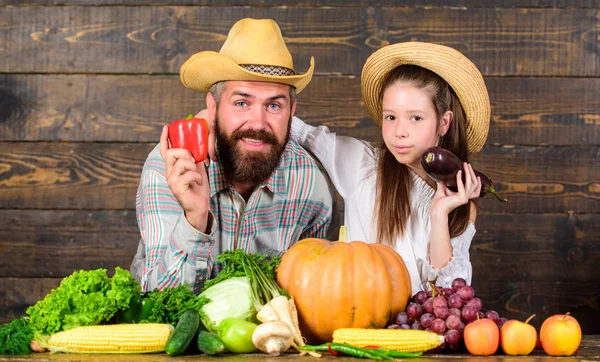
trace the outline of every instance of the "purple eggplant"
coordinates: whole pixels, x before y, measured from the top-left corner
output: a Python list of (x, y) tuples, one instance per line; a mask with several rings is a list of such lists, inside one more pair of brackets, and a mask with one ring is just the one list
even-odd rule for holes
[[(456, 175), (459, 170), (463, 170), (463, 162), (458, 157), (448, 150), (438, 147), (431, 147), (424, 152), (421, 159), (421, 164), (424, 170), (434, 181), (443, 183), (452, 191), (457, 191), (456, 179)], [(507, 200), (499, 196), (494, 187), (492, 180), (482, 173), (474, 169), (475, 175), (480, 177), (482, 184), (480, 198), (489, 193), (493, 194), (499, 200), (503, 202), (507, 202)], [(465, 176), (463, 171), (462, 178), (464, 183)]]

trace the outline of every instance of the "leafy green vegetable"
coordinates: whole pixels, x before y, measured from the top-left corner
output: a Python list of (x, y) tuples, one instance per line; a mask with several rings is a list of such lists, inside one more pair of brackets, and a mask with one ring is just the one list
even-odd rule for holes
[(246, 277), (234, 277), (223, 281), (204, 291), (199, 295), (210, 300), (210, 302), (204, 305), (200, 314), (203, 325), (211, 332), (215, 332), (217, 326), (225, 319), (231, 317), (253, 322), (256, 321), (256, 315), (257, 311), (253, 303), (249, 279)]
[(27, 309), (26, 313), (30, 316), (29, 324), (34, 333), (49, 335), (62, 330), (67, 330), (78, 326), (95, 325), (109, 321), (118, 310), (127, 308), (132, 297), (141, 294), (141, 288), (129, 271), (116, 267), (113, 278), (108, 277), (105, 269), (99, 269), (87, 271), (81, 270), (75, 272), (62, 280), (60, 286), (54, 289), (42, 300)]
[(157, 323), (166, 323), (175, 326), (178, 322), (182, 314), (188, 309), (194, 309), (200, 313), (202, 308), (209, 301), (204, 297), (196, 296), (187, 285), (182, 285), (172, 288), (165, 288), (163, 291), (157, 290), (148, 293), (148, 298), (154, 301), (151, 314), (147, 321)]
[(0, 325), (0, 355), (26, 355), (32, 352), (30, 346), (33, 339), (34, 335), (26, 319), (22, 318), (18, 318), (6, 324)]
[(207, 281), (204, 285), (203, 291), (223, 281), (233, 277), (248, 276), (246, 267), (247, 261), (251, 261), (260, 268), (265, 275), (266, 276), (274, 280), (276, 279), (276, 270), (279, 266), (281, 261), (279, 257), (274, 257), (270, 258), (267, 256), (259, 253), (249, 254), (240, 249), (237, 249), (232, 251), (227, 251), (217, 256), (217, 260), (222, 263), (225, 263), (225, 266), (221, 272), (213, 279)]
[(276, 282), (276, 270), (280, 263), (280, 258), (276, 257), (270, 258), (264, 255), (258, 253), (252, 254), (247, 253), (240, 249), (230, 251), (226, 251), (217, 257), (217, 261), (225, 263), (225, 267), (216, 278), (208, 281), (205, 285), (204, 291), (223, 281), (233, 277), (246, 276), (249, 280), (251, 288), (251, 294), (254, 305), (257, 310), (274, 298), (281, 295), (289, 296), (285, 290), (279, 287)]

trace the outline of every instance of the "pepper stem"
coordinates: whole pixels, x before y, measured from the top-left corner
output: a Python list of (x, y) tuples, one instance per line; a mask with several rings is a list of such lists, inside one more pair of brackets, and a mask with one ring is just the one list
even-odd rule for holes
[(192, 115), (191, 113), (187, 115), (186, 120), (188, 120), (192, 118), (193, 118), (193, 113)]
[(347, 228), (345, 225), (341, 225), (339, 231), (339, 241), (344, 242), (348, 242)]

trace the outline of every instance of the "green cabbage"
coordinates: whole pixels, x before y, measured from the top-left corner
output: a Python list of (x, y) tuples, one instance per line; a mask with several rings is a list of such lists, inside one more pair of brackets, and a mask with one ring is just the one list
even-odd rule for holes
[(141, 291), (140, 285), (129, 272), (116, 266), (114, 275), (111, 279), (107, 276), (106, 269), (99, 269), (87, 271), (81, 270), (75, 272), (62, 280), (60, 286), (54, 289), (42, 300), (27, 309), (26, 313), (30, 315), (29, 322), (32, 331), (45, 335), (49, 335), (62, 330), (67, 330), (78, 326), (95, 325), (109, 321), (118, 310), (128, 308), (131, 297), (140, 295)]
[(203, 291), (199, 296), (208, 298), (211, 301), (202, 307), (201, 313), (202, 322), (209, 331), (214, 332), (217, 326), (226, 318), (237, 318), (248, 321), (255, 322), (257, 312), (253, 303), (251, 288), (248, 277), (234, 277), (222, 281)]

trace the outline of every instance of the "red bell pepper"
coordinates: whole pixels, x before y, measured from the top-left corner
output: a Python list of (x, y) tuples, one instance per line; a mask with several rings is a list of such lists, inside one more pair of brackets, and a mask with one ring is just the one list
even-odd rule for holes
[(190, 114), (186, 119), (182, 119), (171, 122), (168, 127), (168, 135), (172, 148), (185, 148), (191, 153), (196, 163), (200, 162), (205, 160), (208, 154), (208, 124), (206, 120), (202, 118), (195, 118)]

